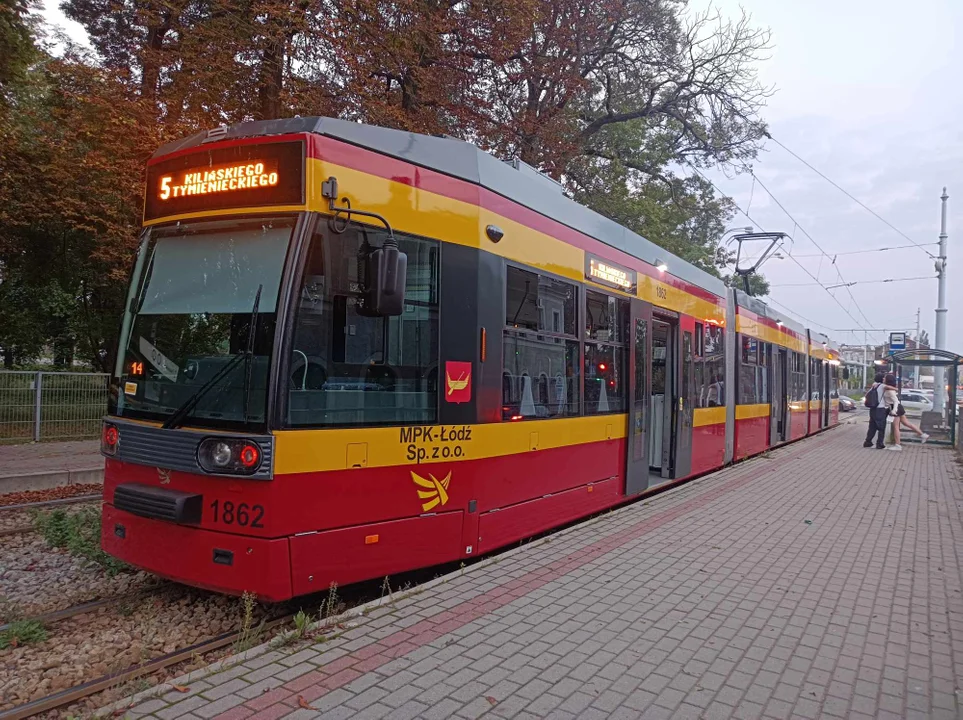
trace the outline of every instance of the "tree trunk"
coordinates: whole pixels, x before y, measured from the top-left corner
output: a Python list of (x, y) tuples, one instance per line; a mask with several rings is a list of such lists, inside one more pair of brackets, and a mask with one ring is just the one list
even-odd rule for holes
[(163, 48), (164, 40), (170, 29), (170, 22), (166, 21), (163, 25), (149, 28), (145, 45), (146, 51), (142, 59), (143, 67), (141, 82), (141, 96), (155, 103), (159, 90), (158, 85), (160, 74), (160, 52)]
[(260, 78), (259, 96), (260, 106), (260, 119), (264, 120), (277, 119), (280, 115), (280, 96), (283, 83), (284, 53), (279, 43), (270, 41), (263, 54)]

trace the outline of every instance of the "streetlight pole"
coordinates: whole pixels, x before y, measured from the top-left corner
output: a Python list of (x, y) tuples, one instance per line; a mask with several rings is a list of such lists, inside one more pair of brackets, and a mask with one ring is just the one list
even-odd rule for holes
[[(936, 260), (935, 265), (938, 275), (938, 306), (936, 310), (936, 321), (935, 348), (939, 350), (946, 350), (946, 276), (947, 254), (947, 206), (948, 194), (944, 186), (941, 198), (941, 229), (939, 237), (939, 256)], [(942, 367), (936, 367), (934, 372), (935, 377), (934, 408), (943, 411), (945, 403), (945, 384), (944, 371)]]

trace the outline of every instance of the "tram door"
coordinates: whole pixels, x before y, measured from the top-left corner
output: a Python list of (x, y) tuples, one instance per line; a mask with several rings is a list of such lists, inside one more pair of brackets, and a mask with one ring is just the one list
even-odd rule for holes
[(813, 364), (812, 381), (812, 397), (818, 408), (815, 426), (810, 431), (821, 429), (824, 427), (823, 418), (823, 409), (826, 399), (823, 389), (824, 384), (823, 377), (823, 362), (819, 359), (810, 360)]
[(823, 390), (822, 421), (821, 426), (825, 428), (829, 426), (829, 421), (832, 401), (831, 398), (831, 391), (832, 385), (830, 377), (832, 372), (832, 367), (829, 362), (823, 362)]
[(787, 439), (789, 431), (787, 419), (788, 402), (787, 385), (787, 377), (788, 355), (786, 350), (774, 345), (772, 347), (773, 352), (771, 370), (772, 375), (770, 384), (772, 396), (770, 437), (772, 445), (783, 442)]
[(693, 412), (691, 395), (693, 352), (693, 336), (691, 331), (680, 332), (677, 316), (670, 317), (658, 311), (653, 315), (651, 325), (651, 376), (648, 413), (649, 429), (647, 446), (651, 486), (666, 479), (688, 475), (691, 464), (691, 445)]
[(651, 380), (652, 336), (652, 323), (651, 306), (634, 298), (631, 302), (629, 337), (630, 346), (628, 374), (628, 417), (626, 483), (625, 494), (629, 496), (643, 492), (649, 485), (648, 437), (649, 427), (647, 411)]
[(694, 381), (694, 339), (691, 324), (689, 327), (681, 327), (681, 351), (678, 356), (680, 364), (677, 375), (680, 381), (675, 402), (675, 434), (673, 451), (672, 478), (682, 478), (688, 476), (691, 472), (694, 401), (693, 389)]

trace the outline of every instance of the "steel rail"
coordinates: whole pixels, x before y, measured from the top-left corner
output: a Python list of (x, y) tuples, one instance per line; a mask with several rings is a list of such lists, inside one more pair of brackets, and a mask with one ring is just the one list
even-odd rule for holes
[[(150, 595), (173, 586), (169, 581), (149, 588), (142, 588), (125, 594), (90, 601), (59, 610), (49, 612), (27, 619), (45, 625), (94, 611), (126, 600), (133, 599), (146, 595)], [(0, 633), (10, 628), (13, 623), (0, 624)]]
[(10, 528), (0, 530), (0, 537), (10, 536), (32, 532), (36, 529), (32, 526), (22, 526), (18, 527)]
[[(109, 674), (36, 700), (28, 702), (0, 712), (0, 720), (22, 720), (37, 714), (58, 708), (136, 678), (165, 668), (190, 659), (194, 656), (222, 648), (242, 637), (244, 630), (232, 631), (167, 654), (120, 672)], [(259, 631), (264, 632), (271, 630), (289, 621), (293, 616), (287, 615), (266, 623)]]
[(102, 494), (94, 494), (84, 495), (45, 501), (40, 501), (10, 505), (0, 505), (0, 512), (44, 507), (85, 502), (90, 502), (102, 499), (103, 495)]

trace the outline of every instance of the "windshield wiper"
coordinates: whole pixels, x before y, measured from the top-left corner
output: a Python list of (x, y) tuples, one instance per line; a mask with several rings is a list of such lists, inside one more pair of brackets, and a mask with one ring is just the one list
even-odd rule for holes
[(245, 375), (243, 391), (243, 416), (245, 423), (248, 419), (249, 399), (249, 391), (253, 367), (253, 358), (257, 325), (257, 318), (259, 305), (263, 284), (259, 284), (248, 329), (248, 336), (247, 351), (245, 357)]
[[(261, 294), (263, 285), (259, 285), (253, 305), (249, 327), (248, 347), (234, 355), (223, 367), (196, 390), (162, 425), (162, 429), (173, 429), (179, 426), (191, 413), (203, 397), (244, 360), (250, 360), (253, 353), (253, 332), (256, 322)], [(245, 380), (244, 395), (245, 411), (244, 418), (247, 419), (247, 397), (251, 369), (249, 365)]]

